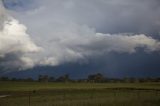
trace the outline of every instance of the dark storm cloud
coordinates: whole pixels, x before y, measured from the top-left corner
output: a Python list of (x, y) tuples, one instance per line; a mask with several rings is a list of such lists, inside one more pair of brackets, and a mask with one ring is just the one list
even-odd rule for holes
[(65, 74), (69, 74), (71, 78), (79, 79), (80, 78), (87, 78), (88, 75), (95, 73), (101, 73), (105, 76), (109, 78), (113, 78), (117, 77), (121, 78), (128, 77), (159, 77), (160, 75), (159, 68), (160, 70), (160, 61), (159, 54), (155, 53), (151, 54), (147, 54), (142, 51), (140, 51), (135, 54), (118, 54), (116, 53), (108, 54), (108, 56), (101, 57), (97, 58), (91, 58), (89, 59), (87, 64), (79, 64), (75, 63), (69, 64), (65, 64), (53, 67), (46, 66), (44, 67), (36, 67), (32, 69), (24, 71), (14, 72), (8, 74), (4, 74), (12, 77), (27, 78), (29, 77), (27, 76), (33, 76), (31, 77), (37, 78), (38, 75), (47, 75), (57, 77)]
[(96, 27), (97, 31), (105, 33), (123, 33), (130, 32), (134, 33), (153, 34), (157, 34), (159, 33), (160, 23), (160, 1), (156, 0), (108, 0), (93, 0), (92, 2), (89, 0), (80, 0), (82, 1), (77, 0), (71, 2), (75, 3), (75, 7), (72, 11), (73, 15), (77, 18), (75, 20), (80, 22), (81, 23), (86, 23), (91, 26), (94, 27)]
[[(146, 54), (153, 56), (154, 59), (159, 59), (154, 57), (155, 53), (159, 53), (160, 47), (159, 37), (160, 19), (160, 1), (156, 0), (32, 0), (35, 2), (33, 3), (29, 0), (14, 0), (17, 2), (15, 3), (9, 0), (6, 0), (5, 7), (10, 11), (6, 11), (12, 15), (22, 23), (26, 25), (28, 34), (27, 39), (31, 39), (31, 41), (26, 40), (26, 43), (23, 44), (26, 48), (21, 47), (23, 54), (17, 61), (22, 60), (21, 59), (27, 63), (26, 65), (22, 65), (30, 68), (30, 66), (44, 65), (49, 65), (53, 66), (60, 65), (66, 63), (78, 63), (82, 61), (88, 63), (90, 58), (96, 57), (99, 62), (103, 61), (102, 56), (109, 64), (100, 69), (105, 70), (107, 67), (114, 72), (114, 67), (120, 68), (123, 64), (123, 58), (109, 58), (113, 52), (116, 52), (113, 57), (122, 56), (126, 58), (138, 57), (137, 53), (137, 49), (142, 48), (144, 55)], [(34, 54), (30, 53), (28, 46), (31, 42), (34, 49), (39, 53)], [(134, 66), (135, 63), (129, 59), (126, 63), (126, 69), (129, 70), (127, 66)], [(136, 64), (145, 67), (144, 62), (136, 63)], [(36, 45), (40, 46), (43, 50), (38, 51), (38, 47)], [(112, 63), (117, 59), (118, 63)], [(5, 54), (8, 52), (4, 52), (0, 56)], [(13, 41), (17, 44), (20, 42)], [(1, 49), (4, 51), (7, 49)], [(136, 58), (137, 61), (140, 58)], [(156, 62), (156, 60), (151, 62)], [(26, 37), (24, 38), (21, 39), (26, 39)]]
[[(0, 67), (6, 70), (10, 70), (18, 68), (16, 69), (18, 69), (20, 64), (23, 62), (20, 60), (19, 61), (19, 56), (21, 55), (10, 53), (12, 54), (6, 54), (5, 57), (0, 57), (0, 64), (1, 62)], [(6, 67), (7, 66), (9, 67)]]
[[(117, 33), (122, 32), (122, 33), (129, 32), (138, 33), (149, 34), (147, 35), (154, 34), (158, 34), (159, 33), (160, 21), (160, 2), (156, 0), (121, 0), (117, 1), (113, 0), (108, 6), (107, 4), (105, 11), (102, 13), (106, 14), (104, 16), (106, 20), (105, 20), (101, 23), (104, 25), (98, 25), (101, 27), (97, 28), (101, 31), (109, 33), (109, 32), (113, 33)], [(159, 35), (155, 35), (157, 36)]]

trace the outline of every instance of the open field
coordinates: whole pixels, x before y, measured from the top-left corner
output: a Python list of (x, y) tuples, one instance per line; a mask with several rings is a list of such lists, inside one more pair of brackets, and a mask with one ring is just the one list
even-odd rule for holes
[(0, 106), (160, 106), (160, 83), (51, 83), (29, 82), (0, 82)]

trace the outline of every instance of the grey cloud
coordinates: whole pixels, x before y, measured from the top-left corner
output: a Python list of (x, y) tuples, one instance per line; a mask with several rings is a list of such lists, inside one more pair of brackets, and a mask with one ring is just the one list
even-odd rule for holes
[(139, 33), (143, 33), (150, 34), (159, 32), (160, 22), (160, 18), (159, 20), (160, 14), (160, 8), (159, 6), (160, 2), (157, 0), (117, 0), (91, 0), (93, 1), (87, 0), (60, 0), (62, 1), (54, 0), (45, 0), (47, 1), (40, 0), (39, 3), (45, 7), (46, 6), (47, 8), (44, 13), (44, 17), (48, 18), (48, 13), (50, 18), (49, 19), (52, 18), (56, 19), (56, 18), (69, 21), (73, 21), (80, 24), (86, 24), (91, 27), (93, 27), (97, 30), (101, 32), (108, 33), (123, 33), (128, 32)]

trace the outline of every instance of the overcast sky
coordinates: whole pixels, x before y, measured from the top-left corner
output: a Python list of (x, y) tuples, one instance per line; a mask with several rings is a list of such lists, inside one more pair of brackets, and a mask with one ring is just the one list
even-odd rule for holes
[[(159, 36), (160, 28), (160, 0), (1, 0), (0, 3), (0, 62), (1, 72), (18, 70), (19, 71), (29, 70), (35, 67), (43, 67), (47, 66), (56, 67), (61, 67), (66, 64), (72, 64), (67, 67), (67, 70), (73, 69), (73, 65), (83, 65), (81, 71), (83, 71), (83, 67), (87, 65), (87, 70), (90, 70), (90, 73), (100, 72), (116, 75), (120, 75), (122, 76), (135, 74), (146, 75), (160, 75), (160, 34)], [(93, 65), (96, 65), (95, 69), (93, 70)]]

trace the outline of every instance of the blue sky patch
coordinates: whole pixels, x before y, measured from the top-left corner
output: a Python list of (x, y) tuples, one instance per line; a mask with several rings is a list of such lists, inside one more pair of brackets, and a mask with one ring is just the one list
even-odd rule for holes
[(10, 9), (8, 10), (21, 11), (26, 11), (34, 8), (33, 3), (34, 5), (34, 0), (3, 0), (3, 1), (5, 8)]

